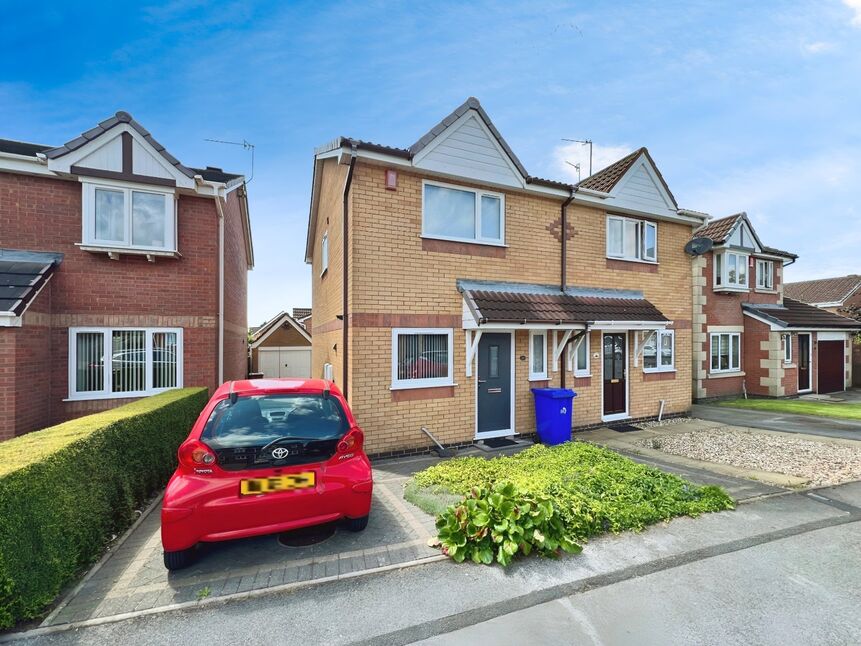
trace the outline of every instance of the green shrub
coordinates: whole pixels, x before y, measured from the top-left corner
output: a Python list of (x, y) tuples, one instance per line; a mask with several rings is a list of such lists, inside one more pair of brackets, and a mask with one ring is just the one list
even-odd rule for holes
[(84, 417), (0, 443), (0, 628), (12, 626), (16, 621), (38, 617), (64, 586), (100, 556), (113, 535), (119, 534), (133, 522), (136, 508), (166, 483), (176, 466), (176, 451), (209, 398), (205, 388), (174, 390), (101, 413)]
[(494, 560), (506, 567), (519, 552), (526, 556), (533, 552), (555, 558), (562, 551), (573, 553), (582, 551), (567, 532), (557, 509), (549, 497), (524, 493), (508, 482), (499, 482), (492, 489), (474, 488), (459, 505), (450, 507), (437, 518), (438, 540), (443, 552), (457, 562), (469, 559), (476, 563), (491, 564)]
[(702, 513), (734, 508), (733, 500), (719, 487), (694, 485), (679, 477), (633, 461), (613, 451), (583, 442), (570, 442), (554, 447), (536, 445), (516, 455), (493, 458), (465, 457), (439, 463), (414, 475), (412, 500), (427, 510), (421, 503), (423, 499), (439, 493), (466, 495), (474, 488), (490, 489), (498, 482), (510, 482), (525, 495), (550, 499), (558, 511), (566, 532), (574, 540), (581, 541), (605, 531), (640, 530), (650, 524), (683, 515), (696, 516)]

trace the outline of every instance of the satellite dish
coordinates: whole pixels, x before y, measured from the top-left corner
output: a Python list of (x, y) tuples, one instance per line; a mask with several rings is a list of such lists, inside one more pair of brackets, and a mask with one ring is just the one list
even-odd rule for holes
[(704, 254), (713, 249), (714, 243), (712, 239), (704, 237), (697, 237), (692, 239), (684, 246), (684, 252), (692, 256), (699, 256)]

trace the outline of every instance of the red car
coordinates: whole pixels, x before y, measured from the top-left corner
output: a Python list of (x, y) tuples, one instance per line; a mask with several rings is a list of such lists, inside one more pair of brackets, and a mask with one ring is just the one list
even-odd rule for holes
[(340, 520), (353, 532), (365, 529), (370, 510), (373, 483), (370, 462), (362, 449), (363, 436), (340, 390), (331, 382), (315, 379), (270, 379), (229, 382), (220, 387), (205, 407), (179, 451), (179, 465), (166, 488), (161, 511), (161, 530), (165, 566), (172, 571), (190, 565), (196, 544), (281, 532)]

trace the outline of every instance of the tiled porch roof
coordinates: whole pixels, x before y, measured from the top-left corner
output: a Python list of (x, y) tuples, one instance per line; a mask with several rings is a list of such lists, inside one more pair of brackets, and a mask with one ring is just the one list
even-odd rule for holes
[(861, 330), (861, 322), (829, 312), (825, 310), (785, 297), (782, 306), (778, 305), (754, 304), (746, 303), (742, 305), (744, 311), (758, 317), (763, 318), (779, 326), (786, 328), (809, 329), (832, 329)]
[(59, 253), (39, 252), (0, 249), (0, 313), (10, 313), (14, 316), (21, 316), (36, 296), (43, 285), (51, 276), (57, 265), (61, 262), (63, 255)]
[(584, 324), (598, 322), (643, 322), (666, 323), (670, 321), (638, 291), (580, 288), (571, 288), (562, 293), (558, 287), (541, 285), (512, 283), (493, 283), (478, 281), (458, 281), (458, 288), (479, 323), (510, 323), (514, 324), (545, 323), (549, 325)]

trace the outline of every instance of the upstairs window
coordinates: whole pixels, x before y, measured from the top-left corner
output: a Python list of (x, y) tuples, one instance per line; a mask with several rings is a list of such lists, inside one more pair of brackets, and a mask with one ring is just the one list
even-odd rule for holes
[(749, 255), (726, 251), (714, 255), (714, 283), (715, 287), (740, 289), (748, 289), (748, 279), (747, 272)]
[(756, 285), (758, 289), (773, 290), (773, 281), (774, 267), (772, 261), (758, 259), (756, 262)]
[(651, 372), (670, 371), (674, 370), (674, 330), (660, 330), (655, 333), (648, 336), (644, 343), (643, 350), (643, 368), (645, 372)]
[(504, 243), (504, 198), (502, 194), (479, 190), (469, 189), (425, 181), (423, 185), (423, 211), (422, 236), (467, 242), (475, 242), (500, 245)]
[(652, 262), (657, 262), (657, 227), (656, 223), (615, 216), (607, 216), (607, 239), (606, 252), (608, 257), (629, 260)]
[(83, 183), (83, 245), (155, 251), (176, 251), (175, 199), (173, 192), (125, 187), (120, 184), (103, 184)]

